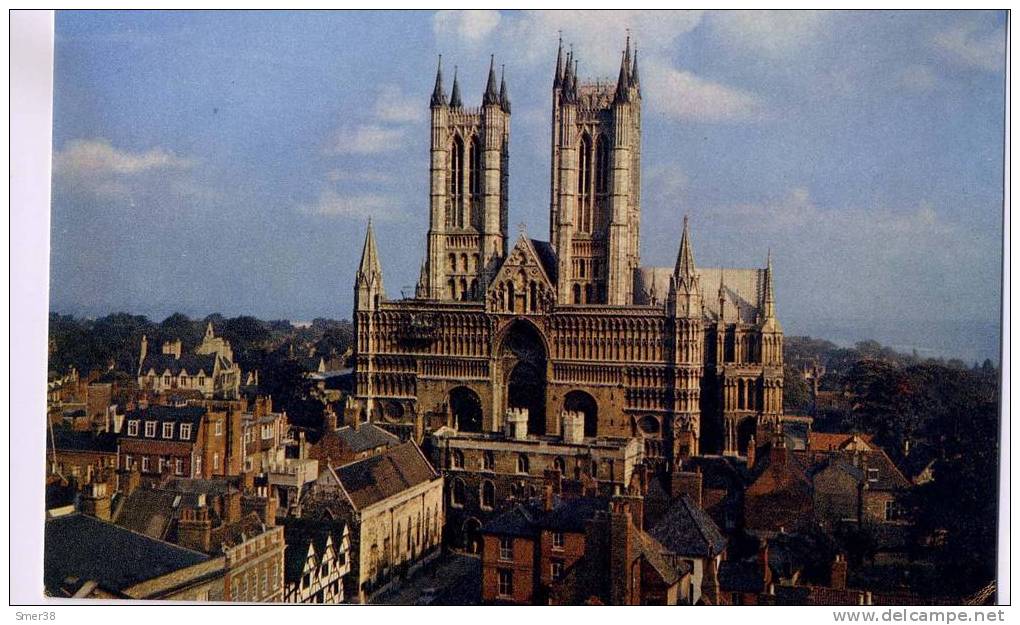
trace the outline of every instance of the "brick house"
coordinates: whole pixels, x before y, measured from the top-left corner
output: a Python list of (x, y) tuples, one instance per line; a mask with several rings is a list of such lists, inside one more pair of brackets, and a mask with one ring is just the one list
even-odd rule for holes
[(171, 406), (156, 405), (130, 411), (126, 414), (124, 425), (118, 439), (118, 468), (123, 471), (139, 470), (144, 483), (154, 483), (165, 477), (183, 477), (206, 478), (239, 474), (241, 462), (240, 435), (240, 412), (223, 407), (218, 410), (213, 407), (192, 405), (184, 406)]
[(704, 594), (709, 602), (716, 603), (718, 599), (718, 569), (726, 554), (727, 541), (711, 518), (691, 497), (684, 495), (674, 501), (667, 511), (649, 531), (650, 535), (666, 548), (670, 554), (687, 562), (691, 567), (690, 585), (685, 594), (690, 597), (691, 603), (698, 604)]

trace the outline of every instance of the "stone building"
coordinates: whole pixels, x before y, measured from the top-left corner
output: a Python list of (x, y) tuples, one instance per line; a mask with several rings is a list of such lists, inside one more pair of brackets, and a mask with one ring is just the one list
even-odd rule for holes
[(530, 436), (526, 430), (527, 418), (521, 411), (511, 411), (510, 419), (517, 421), (508, 425), (508, 433), (467, 433), (444, 427), (436, 431), (429, 439), (430, 456), (434, 466), (444, 472), (446, 488), (446, 537), (450, 544), (477, 553), (480, 546), (479, 528), (496, 514), (525, 500), (540, 495), (551, 475), (556, 482), (555, 490), (609, 496), (626, 488), (643, 460), (643, 447), (638, 439), (602, 437), (585, 439), (581, 430), (583, 417), (581, 413), (567, 414), (568, 424), (563, 436)]
[(438, 554), (444, 522), (443, 476), (434, 470), (415, 442), (406, 442), (376, 455), (341, 466), (323, 467), (319, 478), (302, 500), (302, 520), (330, 523), (338, 530), (345, 526), (349, 528), (351, 547), (351, 571), (345, 593), (350, 601), (363, 602), (388, 584), (400, 573), (406, 573)]
[(355, 394), (344, 419), (377, 422), (406, 437), (420, 437), (443, 426), (470, 433), (503, 432), (510, 409), (526, 415), (529, 434), (558, 436), (564, 411), (584, 413), (584, 437), (637, 437), (645, 440), (645, 457), (668, 467), (675, 459), (703, 453), (744, 454), (751, 436), (774, 429), (782, 412), (782, 331), (776, 313), (771, 260), (762, 268), (706, 268), (695, 265), (692, 238), (685, 217), (674, 267), (642, 267), (639, 257), (642, 93), (637, 60), (627, 44), (616, 83), (580, 81), (577, 58), (558, 52), (552, 90), (552, 153), (549, 242), (532, 239), (523, 232), (511, 243), (507, 230), (510, 103), (505, 81), (498, 81), (492, 65), (480, 108), (464, 107), (457, 78), (447, 99), (440, 66), (431, 101), (429, 222), (426, 253), (414, 297), (388, 299), (373, 231), (370, 223), (355, 284)]
[(137, 374), (139, 389), (160, 394), (176, 391), (194, 391), (204, 398), (237, 398), (241, 380), (240, 367), (234, 362), (231, 344), (221, 337), (216, 337), (210, 321), (202, 342), (196, 349), (194, 354), (182, 354), (182, 345), (180, 339), (165, 342), (159, 353), (149, 351), (147, 336), (142, 337), (139, 356), (139, 368)]

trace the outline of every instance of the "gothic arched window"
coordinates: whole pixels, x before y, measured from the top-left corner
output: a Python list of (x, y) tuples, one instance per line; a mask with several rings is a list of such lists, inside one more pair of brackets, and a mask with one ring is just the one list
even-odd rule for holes
[(469, 190), (471, 209), (471, 219), (472, 225), (479, 226), (478, 209), (481, 203), (482, 187), (482, 173), (481, 156), (482, 150), (477, 136), (471, 138), (470, 144), (469, 163)]
[(452, 220), (451, 227), (464, 228), (463, 201), (462, 195), (464, 176), (464, 144), (460, 136), (455, 136), (453, 142), (451, 153), (450, 186), (450, 193)]
[(488, 480), (483, 480), (480, 487), (481, 495), (481, 507), (492, 509), (495, 504), (495, 491), (494, 484)]
[(581, 304), (581, 289), (580, 285), (575, 283), (573, 286), (573, 300), (574, 304)]
[(579, 162), (577, 194), (578, 198), (577, 227), (580, 232), (588, 233), (592, 232), (591, 195), (592, 163), (592, 147), (590, 138), (585, 132), (581, 139), (579, 149)]
[(608, 203), (607, 199), (610, 192), (609, 182), (610, 172), (609, 146), (605, 137), (601, 135), (597, 141), (595, 151), (595, 184), (594, 188), (596, 209), (595, 228), (599, 228), (608, 220), (605, 214)]

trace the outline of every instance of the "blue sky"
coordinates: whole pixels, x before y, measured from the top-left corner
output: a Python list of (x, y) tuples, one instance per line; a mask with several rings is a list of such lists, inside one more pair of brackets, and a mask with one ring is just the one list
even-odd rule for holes
[[(373, 216), (390, 297), (416, 281), (427, 220), (428, 106), (438, 53), (448, 71), (457, 64), (467, 106), (480, 102), (490, 52), (504, 65), (511, 97), (510, 224), (525, 223), (532, 236), (545, 238), (548, 228), (550, 89), (558, 30), (577, 53), (582, 76), (615, 77), (627, 28), (640, 52), (643, 95), (642, 262), (654, 266), (674, 263), (683, 213), (690, 214), (696, 261), (703, 266), (759, 266), (772, 247), (780, 318), (788, 334), (867, 336), (938, 352), (994, 356), (1000, 305), (1004, 14), (991, 12), (719, 12), (635, 13), (474, 11), (429, 13), (59, 12), (56, 26), (53, 229), (51, 310), (93, 315), (126, 309), (160, 319), (171, 312), (249, 314), (265, 318), (350, 317), (353, 279), (367, 218)], [(961, 326), (953, 347), (909, 328)]]

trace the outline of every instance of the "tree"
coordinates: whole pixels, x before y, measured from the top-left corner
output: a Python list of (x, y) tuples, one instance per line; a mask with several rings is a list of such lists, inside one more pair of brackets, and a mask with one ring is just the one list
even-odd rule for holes
[(790, 364), (784, 364), (783, 398), (784, 410), (789, 413), (801, 413), (806, 414), (812, 410), (812, 400), (811, 389), (799, 371)]

